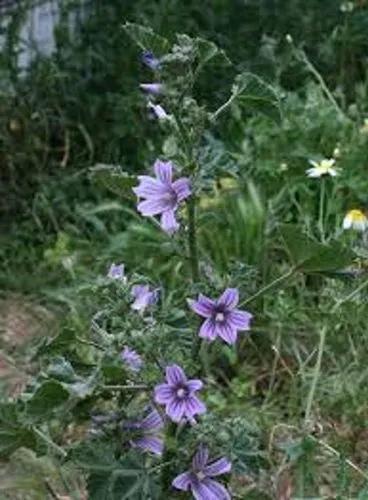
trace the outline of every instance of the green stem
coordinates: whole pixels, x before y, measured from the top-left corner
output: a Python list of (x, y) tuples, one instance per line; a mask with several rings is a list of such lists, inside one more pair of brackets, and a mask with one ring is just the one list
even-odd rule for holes
[(315, 366), (313, 378), (312, 382), (308, 396), (305, 413), (305, 425), (309, 422), (311, 412), (314, 398), (320, 373), (321, 366), (324, 349), (326, 334), (327, 327), (323, 326), (320, 332), (320, 340), (318, 349), (316, 365)]
[(350, 293), (343, 298), (336, 302), (336, 303), (332, 309), (331, 313), (335, 313), (342, 304), (350, 300), (355, 297), (358, 293), (368, 286), (368, 280), (366, 280)]
[(162, 457), (162, 464), (166, 464), (161, 468), (161, 482), (162, 494), (166, 494), (169, 495), (164, 497), (168, 499), (171, 491), (172, 471), (170, 465), (171, 465), (175, 456), (175, 448), (173, 448), (173, 441), (176, 435), (176, 425), (172, 422), (168, 424), (166, 433), (165, 438), (165, 446), (164, 451)]
[(309, 71), (315, 78), (321, 87), (324, 92), (326, 96), (333, 106), (339, 115), (344, 118), (346, 117), (344, 113), (338, 104), (336, 100), (329, 89), (322, 76), (311, 62), (306, 54), (303, 49), (297, 49), (293, 44), (292, 46), (295, 57), (304, 63)]
[(189, 257), (190, 261), (192, 278), (192, 282), (194, 283), (198, 282), (199, 278), (198, 254), (197, 249), (196, 226), (196, 219), (195, 221), (196, 209), (195, 198), (193, 195), (189, 200), (187, 204), (188, 210), (188, 226), (189, 224), (188, 233), (188, 237)]
[(280, 276), (259, 290), (253, 295), (249, 297), (240, 304), (240, 306), (243, 306), (253, 301), (275, 287), (276, 287), (281, 283), (286, 280), (290, 277), (295, 273), (297, 269), (296, 267), (292, 267), (288, 272), (283, 275)]
[(211, 121), (214, 122), (215, 122), (219, 115), (223, 113), (229, 107), (230, 107), (236, 96), (235, 94), (234, 94), (230, 96), (228, 100), (215, 111), (211, 116)]
[(67, 456), (67, 452), (62, 448), (55, 443), (45, 434), (42, 431), (35, 427), (33, 427), (33, 430), (38, 437), (46, 443), (54, 450), (60, 455), (64, 458)]
[(116, 390), (120, 391), (127, 390), (147, 390), (151, 388), (147, 385), (142, 384), (138, 384), (136, 385), (103, 385), (100, 387), (104, 390)]
[(326, 187), (325, 180), (323, 177), (321, 180), (320, 193), (319, 208), (319, 212), (318, 227), (320, 232), (321, 238), (321, 242), (324, 243), (325, 241), (324, 222), (325, 214), (324, 216), (325, 201), (326, 195), (325, 197)]

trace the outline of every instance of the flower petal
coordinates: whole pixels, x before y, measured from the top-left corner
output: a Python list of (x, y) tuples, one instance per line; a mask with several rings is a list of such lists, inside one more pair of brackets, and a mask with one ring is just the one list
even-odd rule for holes
[(321, 177), (322, 175), (322, 174), (319, 169), (315, 168), (310, 168), (312, 169), (307, 169), (306, 172), (307, 176), (313, 178)]
[(193, 470), (197, 472), (201, 471), (206, 467), (208, 460), (209, 455), (209, 451), (207, 447), (205, 445), (201, 444), (200, 444), (194, 456), (193, 455), (192, 464)]
[(203, 383), (201, 380), (197, 379), (191, 379), (193, 380), (188, 380), (186, 386), (187, 384), (187, 387), (190, 392), (194, 392), (202, 389), (203, 387)]
[(239, 301), (239, 294), (238, 289), (234, 288), (227, 288), (217, 301), (217, 305), (219, 305), (229, 310), (234, 309), (237, 305)]
[(174, 392), (172, 387), (168, 384), (160, 384), (155, 387), (154, 392), (154, 400), (159, 404), (167, 404), (172, 400), (174, 396)]
[(187, 378), (183, 370), (179, 365), (173, 364), (174, 365), (167, 366), (166, 369), (166, 378), (168, 383), (172, 386), (176, 386), (179, 384), (186, 384), (187, 380)]
[(157, 179), (166, 184), (172, 185), (171, 184), (172, 182), (173, 166), (172, 162), (168, 161), (169, 162), (164, 162), (159, 159), (155, 161), (153, 168)]
[(254, 316), (246, 311), (243, 311), (236, 309), (229, 313), (227, 317), (227, 321), (231, 323), (232, 326), (239, 330), (249, 330), (250, 328), (250, 321), (251, 321), (253, 317)]
[(230, 322), (226, 321), (226, 322), (217, 325), (217, 331), (219, 336), (227, 343), (231, 345), (236, 343), (237, 337), (237, 329), (232, 326)]
[(172, 187), (174, 190), (177, 196), (178, 202), (182, 201), (187, 198), (191, 195), (190, 180), (184, 177), (179, 179), (172, 183)]
[(184, 400), (185, 404), (185, 416), (190, 420), (196, 415), (206, 413), (207, 409), (204, 403), (195, 396), (189, 396)]
[(186, 472), (177, 476), (172, 482), (172, 486), (173, 486), (178, 489), (184, 491), (188, 491), (191, 485), (192, 479), (192, 475), (190, 472)]
[(230, 472), (232, 464), (231, 463), (226, 457), (224, 457), (215, 461), (208, 465), (203, 469), (203, 473), (207, 476), (213, 477), (224, 474)]
[(145, 198), (163, 196), (167, 191), (167, 186), (159, 180), (149, 176), (140, 176), (138, 177), (140, 184), (133, 188), (133, 192), (139, 197)]
[(214, 500), (231, 500), (231, 497), (229, 493), (223, 485), (216, 481), (206, 478), (205, 478), (202, 483), (211, 493), (212, 495), (210, 498)]
[(201, 316), (206, 318), (210, 318), (212, 315), (214, 311), (215, 307), (215, 302), (209, 298), (201, 294), (200, 294), (197, 301), (189, 299), (187, 301), (190, 308), (196, 313)]
[(163, 84), (159, 83), (143, 83), (139, 84), (139, 86), (143, 91), (149, 93), (149, 94), (158, 95), (163, 91)]
[(171, 420), (177, 423), (179, 423), (182, 419), (186, 411), (186, 405), (184, 401), (179, 399), (173, 399), (166, 407), (166, 411), (167, 415), (171, 418)]
[(200, 329), (199, 334), (200, 338), (205, 338), (211, 341), (212, 341), (216, 338), (218, 331), (217, 323), (210, 318), (205, 320)]
[(170, 209), (163, 212), (161, 218), (161, 226), (164, 231), (171, 235), (172, 234), (176, 232), (180, 228), (180, 224), (176, 221), (175, 214), (174, 210)]
[(141, 422), (141, 428), (147, 430), (158, 430), (164, 427), (164, 423), (162, 418), (159, 412), (155, 409), (153, 409)]
[(210, 490), (204, 483), (200, 481), (196, 481), (192, 483), (192, 491), (193, 495), (196, 500), (221, 500), (214, 496)]
[(131, 441), (133, 447), (141, 448), (141, 450), (150, 452), (156, 455), (161, 456), (163, 452), (164, 446), (163, 439), (155, 436), (144, 436), (140, 438)]
[(169, 116), (161, 105), (157, 104), (156, 105), (149, 101), (147, 105), (147, 106), (151, 111), (154, 115), (154, 116), (160, 120), (165, 120), (169, 118)]
[(144, 216), (151, 216), (160, 214), (164, 212), (169, 209), (169, 201), (164, 198), (150, 198), (146, 200), (141, 202), (137, 206), (138, 211)]

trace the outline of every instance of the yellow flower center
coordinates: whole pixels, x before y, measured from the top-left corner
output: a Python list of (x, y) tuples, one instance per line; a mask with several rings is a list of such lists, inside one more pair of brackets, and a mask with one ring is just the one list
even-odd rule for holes
[(365, 222), (367, 219), (365, 215), (361, 210), (357, 209), (353, 209), (348, 212), (348, 215), (354, 223)]
[(331, 170), (334, 165), (334, 160), (328, 160), (324, 159), (316, 166), (317, 170), (322, 174), (326, 174)]

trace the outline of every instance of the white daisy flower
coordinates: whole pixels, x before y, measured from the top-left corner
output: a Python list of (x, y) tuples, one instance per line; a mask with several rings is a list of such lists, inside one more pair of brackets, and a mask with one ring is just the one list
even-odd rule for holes
[(362, 127), (360, 128), (360, 132), (363, 134), (368, 134), (368, 119), (366, 118), (365, 117)]
[(312, 160), (309, 161), (313, 168), (307, 169), (306, 173), (308, 177), (315, 178), (321, 177), (325, 175), (329, 175), (333, 177), (337, 176), (339, 174), (338, 169), (334, 168), (335, 163), (336, 163), (335, 159), (331, 158), (332, 159), (324, 159), (319, 162)]
[(343, 222), (343, 229), (347, 230), (349, 229), (353, 229), (357, 231), (363, 232), (368, 229), (368, 220), (365, 214), (361, 210), (357, 209), (353, 209), (348, 212), (345, 216)]

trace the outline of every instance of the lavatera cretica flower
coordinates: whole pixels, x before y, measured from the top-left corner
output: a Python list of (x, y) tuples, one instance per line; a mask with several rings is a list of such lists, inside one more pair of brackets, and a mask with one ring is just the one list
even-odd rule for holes
[(112, 263), (107, 274), (107, 277), (113, 280), (118, 280), (125, 281), (125, 269), (124, 264), (118, 264)]
[(125, 366), (131, 371), (137, 373), (140, 371), (143, 365), (143, 361), (141, 357), (136, 351), (132, 349), (127, 346), (125, 346), (123, 350), (120, 354), (121, 359)]
[(138, 284), (133, 286), (131, 294), (134, 299), (133, 303), (132, 303), (130, 308), (143, 314), (146, 309), (150, 306), (156, 304), (159, 298), (159, 289), (151, 289), (149, 285)]
[(196, 500), (231, 500), (231, 496), (227, 490), (223, 485), (213, 478), (230, 472), (231, 468), (231, 463), (227, 458), (223, 457), (215, 461), (209, 462), (209, 451), (205, 446), (201, 445), (198, 449), (192, 460), (192, 466), (190, 470), (177, 476), (172, 483), (175, 488), (181, 490), (186, 491), (190, 490)]
[(164, 441), (161, 432), (164, 427), (164, 421), (156, 409), (153, 409), (141, 420), (133, 422), (128, 422), (123, 424), (123, 429), (129, 430), (135, 434), (130, 441), (130, 445), (143, 451), (152, 453), (161, 457), (164, 446)]
[(160, 384), (155, 387), (154, 394), (154, 398), (155, 402), (161, 405), (165, 405), (166, 413), (171, 420), (177, 423), (186, 422), (195, 423), (195, 416), (206, 412), (206, 407), (203, 402), (198, 399), (196, 392), (203, 388), (202, 380), (196, 379), (188, 380), (182, 368), (174, 364), (166, 368), (166, 383)]
[(199, 337), (212, 341), (217, 337), (221, 337), (227, 344), (234, 344), (237, 339), (237, 335), (238, 331), (246, 331), (250, 329), (250, 323), (253, 317), (249, 312), (240, 310), (236, 308), (239, 301), (239, 294), (237, 288), (227, 288), (224, 292), (216, 301), (200, 294), (197, 300), (192, 300), (188, 299), (188, 303), (191, 309), (197, 314), (205, 319), (199, 331)]
[(191, 195), (190, 179), (183, 177), (173, 181), (173, 165), (170, 161), (166, 162), (157, 159), (154, 165), (155, 177), (143, 175), (138, 177), (140, 184), (136, 187), (133, 190), (140, 200), (137, 206), (138, 211), (144, 216), (153, 216), (160, 215), (160, 222), (162, 229), (170, 235), (176, 232), (180, 226), (176, 218), (176, 212), (183, 201)]

